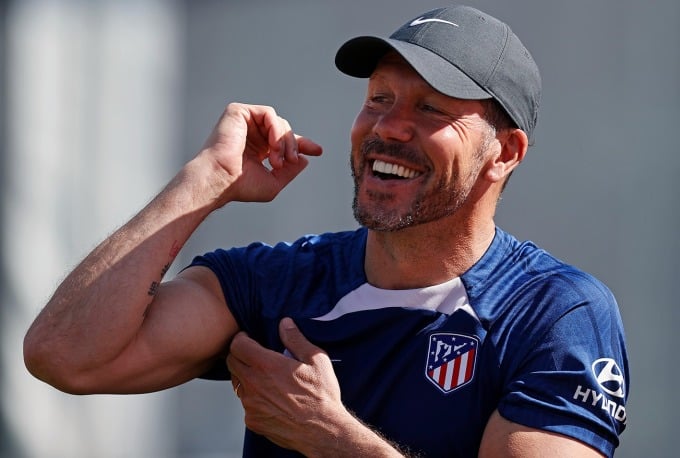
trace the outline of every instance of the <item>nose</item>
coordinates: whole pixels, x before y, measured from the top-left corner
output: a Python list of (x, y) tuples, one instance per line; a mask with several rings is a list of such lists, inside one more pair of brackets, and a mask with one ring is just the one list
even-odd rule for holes
[(394, 103), (379, 116), (373, 127), (373, 131), (377, 136), (386, 141), (394, 141), (406, 143), (413, 138), (415, 130), (415, 123), (412, 116), (413, 114), (408, 108), (402, 104)]

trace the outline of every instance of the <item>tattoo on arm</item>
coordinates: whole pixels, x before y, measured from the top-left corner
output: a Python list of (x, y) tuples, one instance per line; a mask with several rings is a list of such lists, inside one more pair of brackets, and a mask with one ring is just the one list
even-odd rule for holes
[(172, 263), (178, 254), (182, 247), (182, 244), (175, 240), (172, 245), (170, 250), (168, 254), (169, 258), (168, 262), (163, 266), (160, 273), (160, 277), (158, 281), (153, 281), (149, 287), (147, 294), (149, 296), (154, 297), (157, 293), (160, 286), (160, 282), (163, 278), (170, 268)]
[(147, 293), (150, 296), (155, 296), (158, 290), (159, 284), (160, 286), (159, 282), (155, 281), (153, 282), (152, 282)]

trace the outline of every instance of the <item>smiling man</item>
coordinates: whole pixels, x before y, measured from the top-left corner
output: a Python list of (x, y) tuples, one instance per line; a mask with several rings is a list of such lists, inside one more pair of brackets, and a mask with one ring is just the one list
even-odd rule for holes
[(625, 424), (628, 372), (623, 329), (616, 303), (608, 289), (593, 277), (558, 260), (529, 242), (521, 242), (496, 226), (494, 212), (508, 178), (524, 159), (536, 123), (541, 84), (538, 70), (529, 53), (506, 24), (473, 8), (456, 6), (423, 13), (397, 30), (390, 38), (360, 37), (346, 42), (335, 55), (338, 68), (351, 76), (368, 78), (367, 96), (351, 130), (351, 171), (355, 181), (354, 214), (361, 227), (352, 231), (311, 236), (273, 246), (258, 243), (200, 255), (174, 279), (160, 284), (162, 275), (196, 227), (212, 212), (233, 201), (270, 201), (307, 166), (307, 156), (321, 155), (321, 147), (296, 133), (271, 107), (230, 104), (202, 149), (146, 208), (93, 251), (62, 283), (26, 335), (24, 359), (33, 374), (60, 389), (74, 393), (138, 393), (168, 388), (198, 377), (229, 379), (246, 412), (245, 456), (462, 456), (559, 457), (612, 455)]

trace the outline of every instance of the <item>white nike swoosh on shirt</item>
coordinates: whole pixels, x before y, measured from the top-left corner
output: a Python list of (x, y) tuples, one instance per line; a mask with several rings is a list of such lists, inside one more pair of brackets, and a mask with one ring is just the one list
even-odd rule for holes
[(425, 23), (436, 22), (448, 24), (457, 27), (459, 27), (459, 25), (452, 22), (436, 18), (427, 18), (421, 17), (412, 21), (409, 25), (410, 26), (415, 26), (425, 24)]

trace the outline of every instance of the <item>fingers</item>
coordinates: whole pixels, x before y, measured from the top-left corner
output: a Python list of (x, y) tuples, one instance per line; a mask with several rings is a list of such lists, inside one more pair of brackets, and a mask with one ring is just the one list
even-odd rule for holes
[(293, 356), (296, 360), (309, 364), (324, 364), (329, 361), (326, 354), (323, 350), (309, 342), (300, 331), (291, 318), (283, 318), (280, 323), (279, 328), (280, 337), (285, 347)]
[(299, 162), (300, 154), (319, 156), (322, 152), (321, 146), (306, 138), (295, 134), (289, 122), (284, 118), (280, 117), (272, 107), (253, 105), (239, 105), (246, 108), (252, 114), (252, 119), (257, 125), (261, 135), (266, 136), (269, 149), (268, 161), (273, 169), (279, 169), (283, 167), (285, 163), (295, 164)]
[[(309, 162), (304, 156), (299, 156), (296, 163), (286, 163), (286, 166), (278, 169), (273, 168), (270, 174), (276, 178), (275, 182), (271, 184), (275, 189), (272, 189), (272, 194), (285, 187), (298, 175), (305, 169)], [(266, 184), (262, 182), (262, 186), (266, 186)]]
[(308, 165), (307, 156), (319, 156), (322, 152), (322, 147), (307, 138), (295, 134), (287, 120), (279, 116), (272, 107), (233, 103), (228, 106), (199, 154), (209, 166), (208, 172), (217, 172), (217, 184), (211, 187), (221, 192), (216, 196), (217, 207), (232, 201), (255, 202), (268, 202), (275, 198), (282, 189)]
[(232, 380), (232, 387), (237, 397), (244, 403), (248, 404), (254, 397), (261, 400), (273, 396), (278, 389), (287, 390), (284, 377), (291, 377), (295, 371), (295, 367), (301, 365), (298, 361), (285, 357), (281, 353), (265, 348), (244, 332), (239, 332), (233, 338), (226, 361)]
[(232, 387), (234, 392), (236, 396), (240, 398), (240, 394), (239, 392), (241, 388), (241, 383), (237, 376), (236, 376), (232, 374), (232, 380), (231, 378), (232, 383)]
[(282, 365), (286, 366), (291, 372), (300, 363), (327, 366), (331, 365), (329, 358), (324, 351), (307, 340), (290, 318), (285, 318), (280, 322), (279, 329), (282, 342), (294, 359), (281, 358), (281, 353), (265, 348), (244, 332), (240, 332), (235, 335), (232, 341), (227, 359), (227, 365), (232, 375), (232, 382), (236, 388), (236, 383), (247, 383), (248, 376), (255, 370), (271, 371), (275, 367)]
[(235, 335), (230, 346), (229, 353), (227, 357), (227, 366), (231, 373), (237, 377), (237, 381), (244, 383), (247, 382), (246, 378), (246, 374), (256, 367), (261, 368), (270, 368), (275, 365), (274, 361), (281, 358), (281, 354), (272, 350), (266, 348), (253, 339), (248, 336), (245, 332), (241, 331)]
[(296, 135), (296, 138), (298, 146), (298, 151), (302, 154), (310, 156), (319, 156), (323, 153), (322, 147), (318, 144), (307, 138), (302, 136)]
[(230, 346), (229, 355), (235, 364), (248, 366), (250, 361), (257, 361), (277, 354), (277, 353), (264, 347), (250, 337), (245, 332), (241, 331), (236, 334), (233, 338)]
[(231, 374), (233, 387), (235, 391), (238, 383), (240, 383), (243, 370), (247, 368), (247, 365), (239, 358), (239, 346), (238, 341), (243, 339), (243, 337), (247, 338), (246, 334), (242, 332), (238, 332), (234, 337), (230, 346), (230, 349), (226, 359), (227, 367)]
[[(273, 169), (278, 169), (284, 166), (284, 160), (294, 164), (298, 162), (298, 151), (296, 138), (289, 123), (286, 119), (279, 117), (271, 108), (271, 125), (268, 131), (270, 149), (269, 162)], [(269, 114), (269, 110), (266, 112)]]

